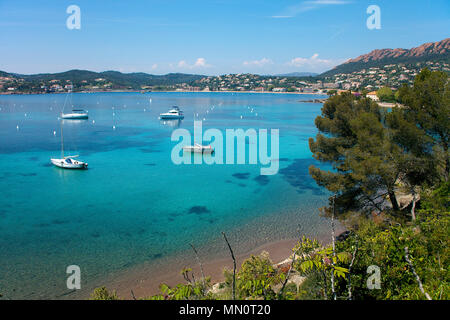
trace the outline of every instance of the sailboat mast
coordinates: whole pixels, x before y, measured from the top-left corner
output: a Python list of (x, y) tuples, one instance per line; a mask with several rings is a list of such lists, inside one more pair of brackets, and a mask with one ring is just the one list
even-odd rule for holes
[(61, 118), (61, 158), (64, 159), (64, 153), (63, 138), (63, 121)]
[[(63, 119), (61, 118), (61, 158), (64, 159), (64, 153), (63, 136)], [(72, 100), (71, 91), (70, 89), (67, 95), (66, 95), (63, 107), (61, 114), (61, 117), (64, 113), (65, 108), (67, 101), (68, 96), (70, 96), (70, 100), (71, 98)]]

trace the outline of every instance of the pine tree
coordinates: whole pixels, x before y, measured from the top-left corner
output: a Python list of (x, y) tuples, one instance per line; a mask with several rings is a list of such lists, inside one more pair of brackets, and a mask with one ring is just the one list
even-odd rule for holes
[(367, 98), (359, 99), (348, 93), (344, 93), (329, 98), (322, 108), (322, 115), (317, 117), (315, 123), (319, 131), (315, 141), (312, 137), (309, 142), (313, 157), (320, 161), (330, 163), (334, 170), (330, 171), (322, 170), (314, 166), (310, 166), (310, 173), (318, 184), (337, 194), (336, 203), (340, 210), (354, 209), (373, 210), (381, 211), (385, 209), (385, 199), (389, 199), (392, 209), (396, 211), (399, 209), (395, 193), (395, 184), (401, 173), (399, 163), (401, 148), (392, 141), (390, 131), (383, 123), (383, 113), (376, 103)]
[(449, 160), (449, 156), (450, 107), (450, 85), (447, 74), (443, 72), (437, 71), (432, 72), (426, 68), (417, 75), (412, 88), (406, 87), (402, 87), (399, 93), (399, 98), (406, 108), (398, 112), (405, 120), (410, 123), (408, 132), (402, 132), (403, 139), (416, 139), (419, 130), (422, 130), (427, 138), (421, 138), (420, 149), (425, 146), (424, 142), (428, 139), (428, 153), (434, 153), (435, 157), (436, 163), (441, 169), (440, 176), (442, 180), (448, 180), (450, 165)]

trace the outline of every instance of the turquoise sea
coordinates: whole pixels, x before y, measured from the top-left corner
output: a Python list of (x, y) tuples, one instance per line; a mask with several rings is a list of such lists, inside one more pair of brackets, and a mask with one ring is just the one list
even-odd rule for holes
[[(221, 239), (221, 231), (225, 232), (238, 253), (268, 242), (297, 237), (299, 227), (301, 233), (318, 237), (328, 232), (329, 222), (319, 216), (318, 208), (326, 205), (328, 194), (308, 175), (308, 166), (315, 164), (308, 146), (308, 139), (317, 133), (314, 123), (315, 117), (320, 114), (321, 104), (298, 103), (318, 96), (282, 94), (221, 93), (77, 93), (72, 95), (70, 104), (89, 110), (89, 120), (63, 121), (65, 154), (79, 154), (81, 160), (89, 163), (89, 170), (71, 171), (53, 167), (48, 159), (60, 156), (60, 122), (57, 118), (68, 95), (62, 94), (0, 96), (0, 291), (4, 299), (64, 298), (71, 291), (66, 288), (66, 266), (79, 265), (82, 273), (82, 289), (87, 290), (101, 284), (103, 279), (141, 264), (160, 265), (184, 255), (193, 257), (189, 243), (194, 243), (204, 256), (217, 257), (228, 255), (226, 246)], [(225, 129), (279, 129), (279, 171), (276, 175), (260, 176), (261, 165), (174, 165), (169, 154), (176, 143), (170, 140), (172, 131), (179, 127), (193, 132), (193, 119), (203, 120), (203, 129), (216, 128), (225, 133)], [(186, 118), (180, 122), (163, 122), (158, 119), (159, 114), (174, 105), (178, 105), (184, 112)]]

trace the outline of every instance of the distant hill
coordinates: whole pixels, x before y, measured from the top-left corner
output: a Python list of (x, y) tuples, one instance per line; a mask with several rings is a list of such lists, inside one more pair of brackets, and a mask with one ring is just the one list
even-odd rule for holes
[(134, 88), (138, 88), (142, 85), (146, 85), (150, 86), (155, 85), (171, 85), (194, 81), (203, 78), (203, 75), (199, 75), (176, 73), (172, 73), (164, 75), (155, 75), (144, 73), (123, 73), (116, 71), (95, 72), (86, 70), (71, 70), (66, 72), (56, 73), (49, 73), (28, 75), (20, 74), (10, 74), (0, 71), (0, 75), (11, 76), (24, 79), (31, 82), (38, 81), (63, 80), (69, 80), (75, 83), (79, 83), (84, 80), (91, 82), (97, 79), (101, 78), (121, 86), (130, 86)]
[(380, 49), (374, 50), (367, 54), (362, 55), (354, 59), (351, 59), (344, 63), (320, 75), (320, 77), (325, 76), (331, 76), (340, 73), (349, 73), (363, 69), (373, 67), (379, 67), (388, 64), (413, 63), (431, 61), (443, 61), (450, 62), (450, 37), (441, 41), (437, 42), (426, 43), (418, 47), (410, 49), (404, 49), (400, 48), (394, 49)]
[(0, 77), (11, 77), (13, 76), (9, 73), (2, 71), (0, 71)]
[(279, 74), (278, 74), (274, 76), (283, 77), (313, 77), (318, 75), (317, 73), (309, 72), (291, 72), (293, 73)]

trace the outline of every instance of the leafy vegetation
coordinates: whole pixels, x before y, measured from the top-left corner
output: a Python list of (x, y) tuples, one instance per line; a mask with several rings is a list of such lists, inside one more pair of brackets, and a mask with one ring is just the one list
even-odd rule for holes
[(115, 291), (111, 292), (109, 292), (107, 288), (103, 286), (103, 287), (96, 288), (91, 295), (91, 300), (119, 300), (119, 298), (116, 293)]
[[(412, 87), (402, 87), (398, 96), (407, 107), (385, 112), (372, 100), (347, 93), (330, 96), (315, 123), (320, 132), (315, 139), (310, 139), (310, 149), (317, 160), (331, 164), (333, 171), (327, 171), (311, 166), (310, 173), (317, 183), (335, 194), (323, 212), (334, 219), (336, 215), (347, 229), (346, 233), (335, 238), (332, 244), (322, 245), (317, 240), (304, 237), (293, 247), (290, 262), (286, 265), (274, 265), (267, 253), (251, 257), (244, 261), (236, 274), (228, 270), (224, 271), (225, 282), (211, 286), (210, 278), (195, 279), (189, 268), (181, 271), (187, 283), (172, 288), (161, 284), (161, 293), (148, 299), (232, 299), (232, 289), (236, 284), (236, 298), (241, 299), (437, 299), (449, 300), (450, 296), (449, 252), (450, 206), (448, 173), (449, 169), (449, 120), (450, 108), (448, 75), (424, 69), (417, 77)], [(102, 288), (94, 290), (93, 298), (116, 299), (116, 295)], [(379, 276), (379, 283), (372, 287), (373, 274)], [(400, 195), (408, 200), (403, 204), (398, 199)]]
[(387, 87), (381, 87), (377, 92), (377, 96), (381, 102), (396, 102), (394, 93), (391, 88)]

